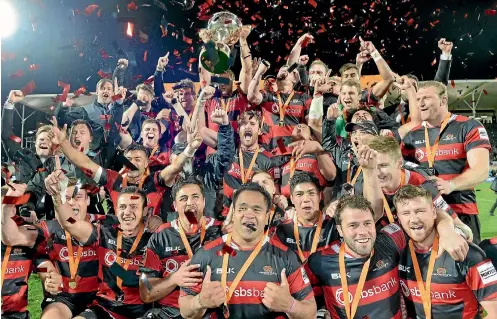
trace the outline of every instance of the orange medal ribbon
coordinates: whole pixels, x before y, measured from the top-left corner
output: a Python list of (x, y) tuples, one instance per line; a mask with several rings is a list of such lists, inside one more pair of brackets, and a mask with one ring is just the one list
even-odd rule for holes
[(415, 251), (414, 245), (411, 239), (409, 242), (409, 248), (418, 287), (420, 292), (426, 319), (431, 319), (431, 281), (436, 258), (437, 258), (439, 245), (439, 239), (438, 234), (436, 234), (432, 248), (427, 271), (426, 276), (426, 286), (424, 283), (422, 275)]
[[(143, 176), (140, 180), (139, 185), (138, 183), (138, 187), (141, 191), (144, 183), (144, 182), (148, 176), (149, 175), (149, 171), (147, 167), (147, 170)], [(128, 177), (126, 173), (123, 177), (122, 185), (122, 189), (123, 188), (127, 187), (128, 183)]]
[(242, 182), (242, 184), (245, 184), (251, 176), (252, 170), (255, 163), (260, 150), (258, 146), (253, 155), (247, 171), (246, 172), (244, 166), (243, 153), (240, 147), (239, 151), (240, 171), (241, 178)]
[(293, 177), (296, 169), (297, 163), (301, 158), (301, 156), (298, 156), (295, 158), (292, 156), (290, 160), (290, 180)]
[[(384, 193), (382, 191), (383, 197), (383, 199), (384, 209), (389, 221), (389, 223), (394, 223), (395, 221), (388, 202)], [(401, 172), (401, 179), (399, 188), (405, 185), (405, 172), (403, 169)]]
[(279, 125), (282, 126), (284, 125), (284, 119), (286, 110), (292, 98), (295, 93), (295, 91), (292, 91), (283, 105), (280, 93), (278, 90), (277, 94), (277, 96), (279, 107), (279, 114), (280, 118), (279, 121)]
[(352, 159), (351, 159), (348, 164), (347, 173), (347, 183), (351, 185), (352, 186), (354, 186), (359, 176), (362, 171), (362, 167), (360, 166), (357, 170), (354, 176), (351, 181), (351, 163)]
[[(134, 241), (130, 251), (129, 251), (128, 255), (132, 255), (138, 246), (139, 243), (144, 232), (144, 227), (143, 223), (140, 227), (140, 230)], [(122, 250), (122, 236), (123, 236), (121, 231), (118, 231), (117, 240), (117, 260), (119, 261), (119, 265), (122, 264), (122, 257), (120, 257)], [(123, 267), (126, 272), (131, 262), (131, 259), (126, 259), (125, 263)], [(117, 283), (118, 287), (122, 290), (122, 279), (118, 277), (117, 278)]]
[(4, 259), (2, 262), (2, 266), (1, 271), (2, 271), (1, 282), (1, 286), (3, 289), (3, 285), (6, 274), (7, 266), (9, 261), (12, 248), (11, 246), (7, 246), (6, 249)]
[(426, 150), (429, 167), (429, 168), (433, 168), (436, 155), (439, 146), (439, 142), (440, 138), (448, 123), (450, 119), (452, 114), (448, 113), (444, 119), (441, 125), (439, 134), (436, 139), (433, 146), (430, 145), (430, 143), (428, 129), (425, 122), (425, 140)]
[(370, 256), (363, 266), (359, 280), (357, 284), (355, 293), (353, 298), (352, 305), (350, 304), (348, 284), (347, 279), (347, 275), (345, 265), (345, 243), (342, 243), (340, 247), (339, 254), (339, 264), (341, 284), (343, 292), (342, 294), (344, 302), (347, 319), (351, 319), (354, 318), (356, 313), (368, 272), (369, 267), (374, 251), (373, 249)]
[[(181, 239), (183, 243), (189, 257), (190, 258), (192, 258), (193, 254), (192, 250), (184, 230), (180, 221), (178, 217), (177, 222), (178, 220), (178, 227)], [(202, 217), (201, 220), (200, 244), (202, 245), (203, 241), (205, 237), (206, 229), (206, 221), (204, 217)]]
[(71, 289), (75, 289), (77, 285), (76, 282), (76, 276), (82, 254), (83, 248), (82, 246), (78, 246), (78, 249), (76, 257), (74, 257), (74, 252), (72, 242), (72, 238), (69, 232), (65, 231), (67, 247), (68, 251), (68, 256), (70, 272), (70, 279), (69, 286)]
[[(323, 220), (323, 216), (322, 212), (319, 212), (319, 221), (318, 219), (317, 225), (313, 238), (310, 254), (314, 253), (317, 249), (318, 244), (320, 235), (321, 233)], [(306, 259), (301, 249), (300, 244), (300, 237), (298, 227), (298, 220), (296, 215), (294, 218), (294, 226), (293, 231), (299, 257), (303, 263)]]

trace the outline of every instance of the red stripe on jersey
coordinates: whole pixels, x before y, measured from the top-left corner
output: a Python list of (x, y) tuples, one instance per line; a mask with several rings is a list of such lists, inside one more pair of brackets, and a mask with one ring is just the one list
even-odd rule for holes
[[(431, 295), (432, 305), (456, 304), (465, 302), (469, 306), (477, 308), (478, 303), (472, 291), (465, 282), (449, 284), (440, 284), (432, 282), (431, 285)], [(416, 281), (408, 280), (406, 288), (405, 285), (406, 280), (402, 279), (403, 284), (402, 285), (404, 296), (406, 296), (415, 303), (422, 304), (421, 294)], [(407, 295), (407, 288), (408, 286), (409, 290)]]
[(477, 215), (478, 213), (478, 208), (476, 203), (464, 203), (462, 204), (449, 204), (450, 207), (457, 213), (471, 215)]
[[(6, 295), (2, 288), (2, 305), (1, 307), (2, 313), (15, 312), (13, 313), (20, 312), (27, 312), (28, 300), (27, 296), (28, 292), (28, 285), (24, 285), (19, 287), (19, 291), (12, 295)], [(4, 284), (5, 287), (5, 281)]]
[(160, 273), (162, 273), (163, 269), (162, 263), (159, 257), (154, 251), (147, 247), (146, 252), (146, 256), (145, 260), (144, 267), (147, 268), (154, 270)]
[(472, 149), (470, 144), (475, 143), (477, 143), (478, 147), (479, 148), (483, 148), (488, 149), (490, 152), (492, 148), (489, 141), (488, 134), (483, 126), (478, 126), (480, 127), (475, 127), (466, 135), (466, 139), (464, 145), (468, 152), (471, 148)]
[(308, 286), (310, 282), (309, 278), (307, 275), (305, 268), (302, 266), (298, 268), (292, 273), (293, 274), (288, 275), (288, 281), (291, 285), (290, 286), (290, 294), (294, 294), (302, 290)]
[(381, 232), (388, 236), (390, 238), (391, 238), (400, 254), (406, 247), (407, 245), (405, 234), (402, 228), (397, 224), (390, 224), (381, 229)]
[(475, 290), (483, 289), (483, 288), (495, 285), (497, 287), (497, 273), (490, 259), (487, 259), (469, 268), (468, 273), (466, 277), (466, 282), (470, 289)]

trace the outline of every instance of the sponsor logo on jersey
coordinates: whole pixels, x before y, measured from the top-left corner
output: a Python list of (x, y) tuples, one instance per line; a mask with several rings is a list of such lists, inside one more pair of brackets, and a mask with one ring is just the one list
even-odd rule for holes
[(173, 273), (177, 271), (185, 262), (186, 261), (179, 262), (171, 258), (172, 259), (168, 259), (164, 264), (164, 268), (167, 273)]
[(264, 296), (264, 292), (263, 290), (259, 290), (254, 288), (250, 288), (246, 289), (242, 287), (238, 287), (234, 290), (233, 295), (233, 296), (238, 297), (259, 297), (263, 298)]
[[(59, 252), (59, 258), (64, 261), (68, 260), (69, 253), (68, 252), (68, 248), (66, 247), (62, 247), (62, 248)], [(90, 249), (86, 250), (83, 250), (81, 253), (81, 257), (94, 257), (96, 256), (96, 252), (94, 250)], [(78, 251), (76, 250), (77, 251), (73, 251), (74, 258), (76, 258), (78, 255)]]
[[(235, 269), (233, 268), (227, 268), (227, 270), (228, 274), (235, 273)], [(222, 268), (216, 268), (216, 274), (222, 274)]]
[(382, 261), (384, 260), (379, 260), (376, 264), (376, 268), (372, 270), (375, 271), (380, 270), (387, 267), (389, 264), (389, 263)]
[(478, 272), (484, 285), (488, 284), (492, 282), (497, 282), (497, 272), (491, 261), (489, 261), (477, 267)]
[(179, 246), (175, 246), (177, 247), (165, 247), (165, 251), (167, 252), (178, 251), (182, 248)]
[(290, 244), (296, 244), (296, 243), (295, 239), (291, 238), (287, 238), (286, 242)]
[(279, 105), (277, 103), (273, 103), (271, 107), (272, 112), (276, 114), (279, 114)]
[(417, 149), (415, 153), (415, 157), (417, 161), (422, 161), (423, 157), (424, 159), (425, 154), (423, 150), (419, 149)]
[[(446, 292), (431, 291), (431, 298), (433, 299), (442, 300), (446, 300), (455, 299), (456, 297), (456, 292), (453, 290), (448, 290), (450, 291)], [(401, 280), (400, 283), (401, 288), (404, 295), (404, 296), (408, 297), (412, 295), (412, 296), (421, 297), (421, 295), (420, 291), (417, 286), (413, 287), (414, 288), (409, 288), (405, 282)]]
[(267, 265), (269, 266), (263, 266), (263, 271), (259, 272), (259, 274), (270, 276), (276, 275), (276, 272), (274, 272), (272, 266)]
[[(332, 279), (335, 280), (340, 279), (341, 277), (339, 273), (332, 273), (331, 276)], [(347, 272), (346, 275), (346, 277), (350, 278), (350, 272)]]
[(25, 252), (20, 248), (14, 248), (12, 251), (11, 256), (20, 256), (25, 255)]
[(398, 266), (399, 271), (401, 271), (405, 272), (410, 273), (410, 267), (407, 267), (403, 265), (399, 264), (399, 268)]
[(310, 282), (310, 281), (306, 272), (304, 268), (305, 267), (301, 267), (302, 278), (305, 284), (309, 284)]
[(6, 275), (11, 274), (20, 274), (24, 273), (24, 267), (22, 264), (21, 266), (15, 267), (6, 268), (5, 273)]
[(425, 142), (425, 140), (417, 140), (413, 142), (415, 143), (413, 144), (418, 145), (426, 143)]
[(117, 258), (116, 254), (113, 251), (109, 251), (105, 254), (104, 259), (105, 263), (109, 266), (110, 266), (115, 262)]
[[(437, 150), (435, 156), (455, 156), (460, 154), (460, 150), (456, 148), (451, 148), (453, 149), (449, 149)], [(425, 153), (423, 150), (419, 149), (417, 149), (415, 153), (415, 156), (416, 160), (420, 161), (425, 157)]]
[(456, 139), (456, 137), (452, 134), (450, 133), (446, 135), (443, 139), (445, 141), (451, 141)]
[(399, 225), (394, 224), (390, 224), (380, 229), (384, 232), (389, 234), (393, 234), (397, 232), (401, 231), (401, 229)]
[[(361, 295), (361, 299), (363, 299), (374, 296), (381, 293), (390, 291), (398, 286), (397, 279), (392, 277), (386, 282), (378, 285), (374, 285), (370, 288), (362, 291)], [(335, 295), (337, 302), (342, 306), (344, 306), (344, 300), (343, 291), (341, 287), (336, 291)], [(353, 300), (353, 295), (349, 290), (349, 300), (351, 304)]]
[(483, 127), (479, 127), (478, 130), (479, 135), (480, 139), (487, 139), (487, 140), (489, 139), (488, 134), (485, 128)]
[(433, 275), (443, 277), (452, 277), (450, 276), (452, 275), (447, 273), (447, 269), (443, 267), (440, 267), (435, 270), (437, 271), (433, 273)]

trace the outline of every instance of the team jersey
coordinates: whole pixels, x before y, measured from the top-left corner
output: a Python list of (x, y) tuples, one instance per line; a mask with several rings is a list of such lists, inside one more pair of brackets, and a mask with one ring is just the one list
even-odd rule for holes
[[(218, 124), (212, 122), (211, 117), (212, 112), (217, 108), (223, 108), (223, 100), (227, 111), (229, 120), (234, 132), (237, 132), (238, 128), (238, 117), (248, 109), (250, 104), (247, 98), (247, 95), (242, 92), (238, 87), (232, 94), (229, 98), (212, 98), (207, 101), (205, 105), (205, 112), (207, 127), (213, 131), (218, 132), (219, 126)], [(207, 156), (215, 152), (215, 148), (207, 147)]]
[[(402, 318), (400, 303), (401, 296), (399, 288), (398, 265), (400, 253), (406, 248), (406, 237), (400, 226), (396, 224), (389, 224), (377, 236), (374, 245), (374, 253), (371, 260), (356, 314), (353, 318), (368, 318), (381, 319)], [(310, 270), (309, 276), (312, 282), (321, 286), (323, 292), (327, 310), (331, 313), (332, 318), (347, 318), (345, 309), (343, 289), (341, 282), (339, 263), (339, 257), (340, 243), (336, 243), (326, 249), (320, 250), (309, 257), (308, 263)], [(350, 303), (352, 304), (363, 266), (368, 258), (353, 258), (345, 252), (345, 263)]]
[[(408, 162), (404, 162), (402, 170), (403, 177), (405, 175), (403, 186), (409, 184), (422, 187), (431, 194), (434, 206), (439, 209), (443, 210), (452, 217), (456, 218), (457, 216), (440, 194), (434, 180), (429, 180), (430, 175), (416, 164)], [(397, 191), (390, 193), (383, 192), (395, 221), (397, 221), (397, 214), (395, 206), (393, 202), (394, 197)], [(385, 213), (381, 219), (377, 221), (376, 226), (378, 231), (390, 223)]]
[[(237, 149), (233, 160), (229, 168), (225, 170), (223, 184), (224, 197), (223, 202), (225, 208), (229, 208), (231, 204), (231, 199), (235, 190), (239, 188), (242, 184), (240, 166), (239, 152)], [(272, 155), (268, 152), (261, 148), (258, 154), (254, 165), (251, 174), (257, 170), (261, 170), (267, 172), (274, 177), (274, 169), (276, 165), (271, 159)], [(255, 153), (243, 151), (244, 172), (247, 172), (252, 159)], [(224, 210), (222, 215), (227, 216), (227, 209)], [(247, 182), (251, 180), (251, 176), (248, 176)]]
[[(435, 260), (431, 284), (432, 318), (442, 319), (457, 318), (479, 318), (479, 302), (497, 298), (497, 273), (491, 261), (485, 257), (484, 252), (476, 245), (469, 243), (469, 251), (464, 262), (457, 262), (449, 256), (447, 252)], [(407, 247), (400, 259), (399, 270), (400, 282), (405, 301), (408, 316), (414, 318), (426, 318), (421, 298), (421, 294), (417, 283), (409, 247)], [(425, 282), (431, 251), (425, 252), (416, 251), (416, 255), (422, 275)]]
[[(147, 208), (152, 209), (153, 211), (153, 215), (160, 215), (161, 206), (161, 202), (171, 196), (171, 188), (165, 184), (160, 175), (160, 172), (156, 172), (148, 175), (143, 182), (142, 189), (147, 195)], [(99, 185), (103, 186), (107, 189), (114, 204), (114, 209), (117, 213), (117, 200), (122, 189), (126, 186), (123, 185), (124, 179), (118, 172), (108, 169), (104, 169), (98, 181)], [(127, 183), (127, 186), (139, 186), (136, 184)]]
[[(144, 261), (144, 265), (141, 269), (148, 277), (155, 278), (166, 278), (176, 272), (186, 260), (190, 259), (180, 235), (178, 227), (179, 227), (177, 219), (169, 223), (165, 223), (159, 227), (149, 240)], [(201, 246), (220, 237), (221, 233), (222, 222), (205, 216), (206, 220), (205, 237), (202, 243), (200, 240), (200, 229), (197, 233), (187, 236), (188, 241), (193, 252), (197, 251)], [(164, 307), (169, 317), (176, 318), (181, 318), (178, 301), (181, 287), (177, 286), (168, 296), (158, 301), (158, 304)]]
[(362, 194), (363, 190), (363, 174), (357, 159), (353, 151), (350, 141), (346, 140), (341, 145), (337, 145), (331, 149), (331, 154), (337, 171), (333, 186), (332, 196), (332, 200), (336, 200), (345, 195)]
[[(434, 168), (436, 175), (445, 180), (449, 181), (463, 173), (469, 168), (467, 158), (467, 154), (470, 150), (478, 148), (483, 148), (491, 150), (488, 134), (480, 122), (464, 116), (452, 114), (444, 131), (440, 134), (440, 127), (428, 128), (431, 148), (433, 147), (436, 139), (440, 135), (440, 140), (434, 163)], [(419, 125), (405, 135), (401, 143), (402, 152), (404, 159), (416, 163), (425, 168), (429, 167), (425, 141), (425, 126)], [(476, 198), (474, 189), (469, 190), (455, 191), (448, 195), (444, 195), (444, 198), (454, 211), (459, 214), (478, 214), (478, 209), (476, 203)]]
[(493, 237), (495, 238), (486, 239), (480, 242), (479, 247), (484, 250), (488, 258), (493, 262), (495, 268), (496, 267), (497, 269), (497, 237)]
[[(118, 225), (114, 225), (110, 226), (98, 224), (92, 224), (93, 230), (89, 239), (84, 245), (93, 247), (98, 252), (99, 264), (98, 272), (99, 278), (99, 289), (94, 304), (101, 307), (116, 319), (133, 318), (137, 318), (144, 314), (150, 307), (150, 305), (144, 304), (140, 296), (139, 289), (139, 284), (137, 272), (143, 261), (147, 243), (152, 234), (145, 230), (133, 254), (128, 253), (131, 249), (136, 237), (122, 237), (122, 244), (121, 251), (117, 252), (117, 247)], [(129, 280), (122, 282), (122, 290), (117, 283), (117, 276), (112, 272), (111, 267), (115, 262), (118, 262), (117, 254), (121, 254), (123, 263), (119, 265), (124, 267), (124, 263), (129, 260), (129, 266), (125, 272)]]
[[(309, 106), (306, 106), (306, 102), (308, 98), (305, 93), (295, 92), (291, 100), (285, 110), (283, 121), (283, 125), (279, 126), (280, 118), (280, 107), (278, 101), (277, 95), (273, 93), (264, 91), (266, 92), (262, 92), (263, 98), (260, 105), (262, 109), (264, 126), (263, 127), (262, 144), (266, 146), (273, 154), (277, 154), (279, 155), (278, 140), (282, 139), (285, 146), (287, 146), (292, 142), (291, 135), (294, 129), (294, 127), (301, 123), (306, 123), (306, 117), (309, 112)], [(281, 93), (281, 103), (284, 105), (290, 95), (290, 94)]]
[[(321, 186), (324, 187), (326, 184), (326, 180), (321, 173), (318, 162), (317, 155), (315, 154), (305, 154), (298, 160), (295, 166), (295, 172), (299, 171), (308, 173), (312, 175), (318, 179)], [(290, 199), (290, 174), (291, 162), (287, 162), (284, 166), (281, 167), (281, 194)]]
[[(281, 283), (281, 272), (285, 267), (290, 289), (290, 293), (298, 301), (314, 299), (309, 279), (296, 254), (283, 245), (279, 240), (265, 236), (262, 248), (238, 284), (228, 305), (231, 318), (286, 318), (284, 313), (273, 313), (263, 305), (264, 289), (268, 282)], [(227, 235), (224, 236), (200, 248), (193, 256), (191, 264), (200, 264), (200, 270), (205, 275), (207, 264), (211, 269), (211, 281), (221, 281), (222, 266), (223, 258), (222, 250), (227, 239)], [(232, 241), (230, 245), (237, 254), (229, 257), (227, 280), (227, 286), (230, 286), (236, 275), (254, 249), (242, 250)], [(203, 287), (201, 283), (192, 288), (181, 288), (181, 295), (197, 296)], [(225, 318), (221, 308), (207, 310), (203, 318)]]
[[(98, 261), (97, 250), (91, 246), (82, 247), (81, 255), (75, 278), (77, 286), (74, 290), (69, 287), (69, 283), (71, 276), (69, 262), (69, 253), (67, 244), (66, 233), (57, 220), (41, 221), (37, 226), (41, 229), (44, 239), (48, 246), (48, 255), (50, 259), (54, 264), (62, 277), (63, 287), (62, 291), (70, 294), (94, 292), (98, 290)], [(71, 237), (72, 241), (74, 260), (77, 258), (79, 246), (83, 246), (75, 239)]]
[[(43, 256), (35, 257), (37, 253), (36, 248), (43, 240), (43, 235), (39, 229), (38, 234), (33, 248), (17, 246), (11, 247), (8, 262), (6, 265), (5, 272), (2, 269), (2, 280), (3, 284), (1, 288), (1, 296), (2, 300), (1, 307), (1, 312), (2, 316), (27, 313), (28, 299), (28, 279), (35, 266), (48, 259)], [(2, 266), (6, 257), (7, 247), (2, 241), (1, 246), (1, 254)]]

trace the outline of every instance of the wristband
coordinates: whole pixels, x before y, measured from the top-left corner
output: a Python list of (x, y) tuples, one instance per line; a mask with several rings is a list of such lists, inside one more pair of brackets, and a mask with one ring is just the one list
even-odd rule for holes
[(182, 152), (184, 153), (186, 157), (191, 158), (193, 158), (195, 154), (196, 150), (197, 149), (193, 149), (189, 146), (191, 145), (187, 145), (184, 151)]
[(382, 59), (382, 57), (380, 53), (376, 50), (372, 52), (371, 55), (371, 56), (375, 62), (376, 62)]
[(7, 100), (4, 105), (4, 108), (7, 109), (14, 109), (15, 105), (15, 103), (13, 101), (9, 100)]
[(251, 56), (251, 54), (246, 55), (248, 56), (243, 57), (243, 59), (245, 59)]
[(288, 310), (287, 313), (291, 313), (294, 309), (296, 304), (296, 299), (292, 297), (292, 304)]

